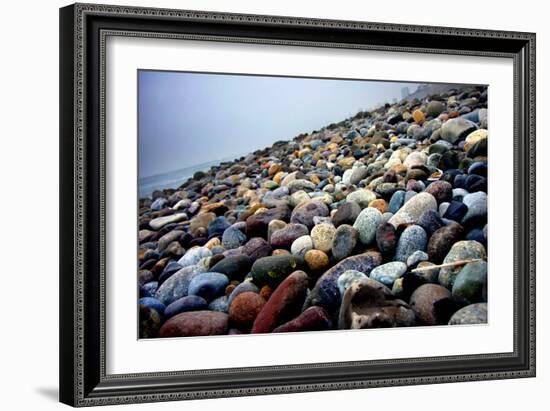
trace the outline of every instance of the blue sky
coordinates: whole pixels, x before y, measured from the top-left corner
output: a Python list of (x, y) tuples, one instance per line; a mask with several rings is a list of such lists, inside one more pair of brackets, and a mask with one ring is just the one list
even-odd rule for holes
[(402, 87), (408, 87), (413, 92), (419, 84), (409, 83), (257, 76), (154, 71), (139, 71), (139, 113), (139, 159), (140, 177), (155, 175), (219, 159), (242, 155), (270, 145), (279, 140), (289, 140), (301, 133), (308, 133), (331, 123), (340, 121), (374, 105), (400, 97)]

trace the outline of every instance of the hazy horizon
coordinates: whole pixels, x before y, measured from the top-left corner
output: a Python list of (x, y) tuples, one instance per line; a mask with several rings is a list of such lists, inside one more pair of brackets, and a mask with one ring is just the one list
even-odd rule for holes
[(156, 71), (139, 70), (138, 75), (139, 177), (144, 178), (167, 173), (220, 159), (239, 156), (271, 145), (277, 140), (289, 140), (302, 133), (309, 133), (335, 122), (339, 122), (375, 105), (401, 98), (401, 88), (408, 87), (410, 92), (414, 92), (420, 83), (356, 80), (345, 80), (218, 74)]

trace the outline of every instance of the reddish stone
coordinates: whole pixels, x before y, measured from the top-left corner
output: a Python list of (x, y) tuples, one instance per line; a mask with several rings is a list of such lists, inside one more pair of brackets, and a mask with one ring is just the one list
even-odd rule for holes
[(316, 306), (312, 306), (304, 311), (300, 316), (274, 329), (273, 333), (293, 332), (310, 331), (317, 331), (326, 330), (331, 328), (331, 322), (326, 312), (323, 308)]
[(425, 192), (432, 194), (435, 198), (439, 204), (443, 202), (450, 202), (452, 199), (452, 191), (453, 187), (449, 182), (442, 180), (432, 182), (426, 189)]
[(264, 285), (261, 289), (259, 294), (267, 301), (271, 296), (273, 292), (273, 289), (268, 285)]
[(225, 295), (228, 296), (231, 294), (236, 287), (236, 285), (231, 283), (231, 284), (228, 285), (225, 290)]
[(240, 329), (248, 330), (265, 304), (265, 299), (260, 295), (251, 291), (247, 291), (241, 293), (234, 298), (229, 309), (229, 319), (233, 325)]
[(228, 326), (228, 314), (214, 311), (191, 311), (179, 314), (169, 319), (161, 328), (159, 334), (160, 337), (174, 337), (197, 336), (220, 335), (226, 334)]
[(376, 235), (376, 241), (378, 248), (384, 256), (388, 256), (393, 255), (397, 244), (397, 234), (395, 228), (392, 224), (388, 223), (384, 223), (377, 228)]
[(258, 315), (252, 327), (252, 333), (268, 333), (281, 324), (293, 318), (300, 313), (304, 301), (307, 293), (308, 281), (308, 277), (306, 273), (302, 271), (295, 271), (286, 278), (275, 290), (263, 308)]

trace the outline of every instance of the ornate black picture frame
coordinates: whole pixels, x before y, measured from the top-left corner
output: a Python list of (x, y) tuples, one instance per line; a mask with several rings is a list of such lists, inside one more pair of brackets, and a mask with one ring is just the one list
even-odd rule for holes
[[(60, 322), (60, 401), (75, 406), (81, 406), (315, 391), (527, 377), (535, 377), (535, 34), (529, 33), (312, 19), (83, 4), (76, 4), (60, 9), (60, 211), (61, 215)], [(513, 60), (514, 77), (514, 350), (510, 353), (502, 353), (393, 360), (381, 360), (223, 369), (203, 371), (178, 371), (124, 375), (108, 375), (105, 371), (105, 174), (105, 38), (111, 35), (162, 38), (183, 38), (232, 42), (307, 46), (509, 58)]]

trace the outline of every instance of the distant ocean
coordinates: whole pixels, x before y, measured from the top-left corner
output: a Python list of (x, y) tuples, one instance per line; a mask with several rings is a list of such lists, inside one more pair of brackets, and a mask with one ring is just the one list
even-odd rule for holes
[(150, 197), (155, 190), (159, 190), (171, 188), (175, 189), (182, 185), (186, 181), (193, 176), (196, 171), (208, 171), (212, 166), (216, 166), (223, 162), (230, 161), (240, 158), (242, 156), (233, 156), (222, 159), (195, 165), (181, 169), (172, 171), (165, 173), (147, 177), (139, 178), (139, 197), (141, 198)]

